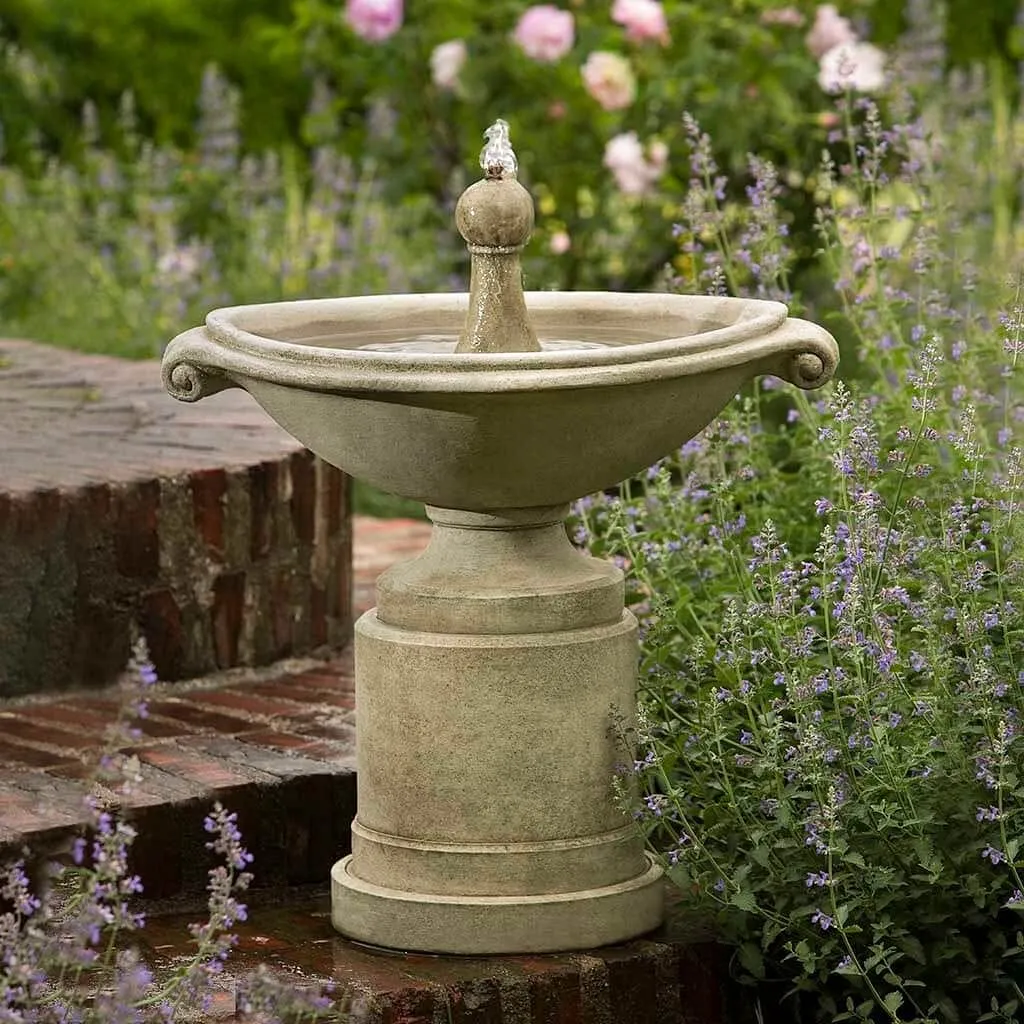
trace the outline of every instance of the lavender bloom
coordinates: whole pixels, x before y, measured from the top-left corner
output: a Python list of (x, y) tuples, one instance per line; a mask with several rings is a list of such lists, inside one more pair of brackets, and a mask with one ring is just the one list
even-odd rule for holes
[(834, 922), (832, 917), (826, 914), (818, 908), (811, 918), (811, 922), (819, 925), (822, 931), (826, 931), (830, 929)]

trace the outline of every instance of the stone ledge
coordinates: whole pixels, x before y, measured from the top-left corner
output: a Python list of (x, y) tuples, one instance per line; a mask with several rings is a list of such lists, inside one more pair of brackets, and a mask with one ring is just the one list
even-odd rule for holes
[(351, 630), (351, 543), (348, 478), (289, 438), (244, 391), (228, 391), (199, 406), (177, 403), (162, 390), (159, 364), (91, 356), (24, 342), (0, 341), (0, 449), (4, 457), (0, 486), (0, 696), (105, 686), (113, 681), (127, 660), (134, 630), (146, 635), (161, 679), (185, 679), (237, 665), (263, 665), (288, 656), (344, 646)]
[[(239, 943), (228, 963), (222, 988), (206, 1020), (235, 1021), (235, 988), (238, 978), (262, 963), (299, 984), (333, 982), (335, 1005), (350, 1024), (676, 1024), (737, 1024), (747, 1020), (739, 993), (728, 981), (728, 951), (705, 935), (687, 935), (679, 923), (685, 916), (649, 938), (579, 954), (477, 958), (432, 956), (381, 951), (346, 941), (331, 930), (328, 900), (323, 896), (284, 906), (250, 905), (250, 920), (239, 928)], [(188, 951), (184, 939), (190, 915), (178, 914), (152, 919), (143, 934), (151, 958), (158, 964)]]

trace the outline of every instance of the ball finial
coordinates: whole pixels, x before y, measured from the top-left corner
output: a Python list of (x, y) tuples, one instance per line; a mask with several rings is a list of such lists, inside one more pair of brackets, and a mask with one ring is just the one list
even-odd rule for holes
[(458, 201), (455, 215), (457, 228), (470, 247), (470, 251), (506, 251), (523, 247), (530, 237), (534, 222), (533, 200), (529, 193), (516, 179), (517, 161), (509, 139), (508, 123), (499, 119), (485, 133), (487, 144), (481, 153), (480, 162), (486, 177), (467, 188)]

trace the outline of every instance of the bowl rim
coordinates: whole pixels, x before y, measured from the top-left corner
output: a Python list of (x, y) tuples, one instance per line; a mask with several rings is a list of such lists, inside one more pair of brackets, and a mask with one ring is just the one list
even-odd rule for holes
[[(606, 347), (503, 353), (449, 353), (394, 351), (309, 345), (301, 341), (281, 339), (237, 323), (259, 317), (269, 319), (276, 329), (308, 321), (310, 314), (352, 325), (415, 315), (464, 317), (469, 299), (468, 293), (410, 294), (332, 298), (223, 307), (209, 312), (204, 323), (212, 340), (235, 349), (270, 359), (316, 363), (368, 364), (397, 371), (410, 368), (460, 373), (484, 370), (542, 370), (629, 364), (721, 347), (771, 332), (786, 321), (789, 309), (782, 303), (770, 300), (666, 293), (566, 292), (524, 292), (528, 312), (544, 320), (546, 314), (609, 314), (656, 317), (667, 324), (693, 313), (695, 307), (710, 318), (718, 311), (735, 313), (724, 324), (692, 334), (667, 336), (653, 341), (629, 342)], [(461, 326), (461, 320), (444, 328)]]
[[(624, 324), (635, 318), (661, 324), (668, 336), (653, 341), (625, 342), (616, 346), (519, 353), (416, 352), (325, 347), (272, 337), (275, 332), (359, 325), (378, 331), (392, 324), (408, 331), (410, 318), (421, 331), (457, 329), (468, 305), (467, 293), (366, 296), (225, 307), (208, 313), (205, 325), (180, 334), (166, 349), (163, 361), (164, 385), (173, 396), (188, 402), (234, 385), (251, 390), (268, 385), (322, 392), (374, 395), (529, 392), (624, 385), (743, 368), (743, 378), (771, 372), (803, 388), (818, 387), (833, 373), (839, 353), (831, 334), (815, 324), (789, 317), (786, 305), (771, 300), (660, 293), (578, 292), (526, 292), (527, 307), (536, 326), (563, 316), (605, 326), (612, 312)], [(682, 318), (711, 328), (682, 336), (671, 336)], [(436, 318), (449, 318), (440, 327)]]

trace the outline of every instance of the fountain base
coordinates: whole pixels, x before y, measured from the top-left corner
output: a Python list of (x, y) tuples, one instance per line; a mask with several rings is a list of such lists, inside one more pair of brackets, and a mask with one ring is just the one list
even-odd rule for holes
[(586, 949), (622, 942), (657, 929), (663, 921), (664, 885), (661, 868), (648, 857), (648, 870), (638, 877), (606, 887), (542, 895), (503, 897), (462, 897), (412, 892), (372, 885), (354, 875), (352, 855), (336, 863), (331, 873), (333, 927), (348, 937), (386, 948), (450, 954), (491, 955), (518, 953), (544, 953)]
[(578, 554), (565, 536), (563, 508), (504, 511), (497, 515), (430, 508), (433, 538), (421, 557), (388, 570), (378, 582), (378, 606), (358, 620), (355, 640), (358, 790), (352, 854), (332, 870), (333, 923), (345, 936), (383, 946), (433, 952), (476, 954), (563, 951), (623, 941), (656, 928), (662, 920), (662, 871), (644, 854), (642, 838), (615, 802), (611, 782), (616, 764), (633, 757), (627, 746), (635, 697), (636, 619), (623, 608), (623, 577), (613, 565)]

